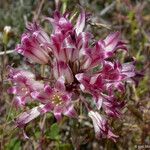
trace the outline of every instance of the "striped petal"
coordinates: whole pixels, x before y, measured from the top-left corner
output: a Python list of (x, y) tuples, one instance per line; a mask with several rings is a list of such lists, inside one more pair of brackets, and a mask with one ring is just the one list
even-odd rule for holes
[(81, 12), (77, 20), (77, 22), (75, 26), (76, 32), (78, 36), (79, 34), (79, 32), (80, 34), (83, 30), (85, 26), (85, 18), (86, 20), (85, 12), (83, 8), (81, 8)]
[(44, 106), (45, 105), (42, 105), (35, 107), (30, 110), (23, 113), (16, 119), (16, 125), (19, 127), (23, 127), (23, 126), (31, 121), (36, 118), (41, 114), (41, 111), (40, 111)]

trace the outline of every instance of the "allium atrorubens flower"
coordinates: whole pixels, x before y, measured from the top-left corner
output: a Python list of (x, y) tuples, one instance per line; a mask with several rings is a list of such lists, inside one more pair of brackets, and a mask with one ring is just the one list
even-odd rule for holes
[(49, 60), (49, 54), (50, 50), (46, 45), (50, 40), (49, 36), (47, 34), (40, 26), (35, 23), (28, 25), (27, 30), (22, 36), (21, 39), (21, 44), (17, 45), (16, 50), (16, 51), (29, 59), (30, 61), (35, 62), (41, 64), (47, 64)]
[(45, 105), (42, 111), (45, 113), (45, 112), (52, 111), (57, 120), (60, 121), (62, 117), (62, 113), (63, 114), (70, 117), (76, 117), (76, 112), (73, 105), (72, 100), (72, 94), (66, 91), (65, 82), (64, 77), (62, 76), (57, 80), (55, 85), (53, 86), (55, 87), (48, 86), (50, 85), (45, 85), (43, 90), (39, 92), (37, 91), (31, 93), (31, 94), (33, 98), (38, 100), (43, 104)]
[(127, 63), (121, 64), (117, 62), (111, 63), (113, 62), (104, 61), (103, 64), (103, 68), (98, 73), (91, 75), (90, 75), (86, 73), (81, 73), (76, 75), (77, 80), (81, 83), (79, 87), (83, 90), (82, 91), (92, 94), (95, 101), (98, 109), (100, 109), (102, 104), (102, 100), (104, 99), (105, 100), (110, 98), (106, 98), (105, 94), (107, 93), (107, 97), (114, 95), (114, 91), (117, 90), (121, 92), (125, 92), (124, 81), (127, 81), (136, 74), (134, 72), (134, 67), (133, 62), (131, 63)]
[(88, 114), (91, 119), (92, 119), (95, 132), (97, 138), (103, 137), (111, 139), (115, 142), (116, 140), (117, 137), (118, 139), (118, 136), (114, 134), (113, 133), (109, 127), (107, 122), (105, 118), (97, 112), (91, 111), (89, 111), (89, 114)]
[[(134, 66), (134, 61), (122, 64), (117, 60), (115, 60), (115, 55), (118, 51), (123, 50), (127, 53), (126, 43), (121, 40), (119, 32), (109, 34), (105, 39), (101, 39), (95, 42), (94, 38), (92, 34), (84, 31), (87, 16), (83, 9), (76, 20), (75, 25), (70, 21), (70, 13), (61, 14), (60, 12), (56, 11), (53, 18), (45, 18), (53, 25), (53, 31), (49, 37), (41, 27), (35, 23), (27, 27), (27, 32), (22, 35), (21, 44), (16, 48), (17, 52), (28, 58), (30, 60), (35, 63), (50, 65), (50, 77), (48, 80), (43, 78), (39, 79), (37, 78), (31, 73), (21, 70), (15, 70), (11, 69), (9, 77), (14, 84), (14, 87), (9, 90), (9, 92), (15, 94), (15, 99), (17, 99), (17, 105), (25, 105), (29, 100), (39, 102), (39, 106), (35, 107), (19, 116), (16, 122), (18, 126), (23, 126), (41, 114), (49, 112), (53, 113), (56, 119), (60, 121), (63, 115), (73, 118), (78, 117), (74, 106), (76, 100), (81, 100), (82, 103), (86, 105), (87, 111), (89, 111), (89, 116), (92, 120), (97, 138), (106, 137), (115, 141), (118, 136), (112, 133), (112, 132), (108, 126), (108, 122), (106, 118), (113, 117), (120, 117), (121, 113), (120, 110), (124, 105), (124, 100), (120, 101), (118, 97), (115, 96), (116, 91), (121, 93), (125, 93), (125, 82), (131, 82), (131, 78), (135, 75)], [(86, 97), (82, 97), (87, 93), (91, 95), (91, 102), (97, 107), (92, 107), (93, 105), (88, 108), (89, 104), (87, 105)], [(98, 113), (103, 110), (103, 115)]]
[(9, 68), (9, 81), (10, 79), (13, 83), (14, 84), (13, 87), (12, 87), (8, 89), (8, 93), (14, 94), (15, 96), (13, 102), (16, 107), (20, 106), (24, 106), (26, 102), (31, 100), (31, 92), (35, 90), (37, 90), (37, 91), (43, 88), (44, 86), (43, 84), (37, 81), (35, 81), (35, 75), (30, 72), (25, 70)]

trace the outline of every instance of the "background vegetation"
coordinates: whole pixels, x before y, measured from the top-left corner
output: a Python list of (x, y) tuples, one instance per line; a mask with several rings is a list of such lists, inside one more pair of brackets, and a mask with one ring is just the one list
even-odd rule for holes
[[(43, 21), (44, 16), (51, 16), (55, 8), (54, 1), (52, 0), (0, 0), (0, 71), (1, 75), (0, 80), (0, 141), (2, 150), (29, 150), (36, 149), (51, 150), (55, 149), (66, 150), (77, 149), (86, 150), (99, 150), (104, 149), (113, 150), (135, 149), (146, 145), (150, 147), (150, 67), (150, 0), (71, 0), (62, 0), (62, 10), (66, 9), (70, 12), (78, 11), (77, 4), (79, 4), (87, 10), (92, 15), (87, 27), (97, 38), (104, 37), (110, 32), (116, 31), (121, 31), (123, 40), (124, 39), (128, 42), (129, 54), (128, 56), (118, 55), (123, 61), (130, 59), (132, 55), (136, 60), (136, 68), (139, 75), (136, 79), (138, 85), (133, 85), (127, 86), (127, 94), (123, 97), (126, 102), (126, 107), (122, 110), (123, 116), (119, 119), (115, 121), (111, 120), (111, 124), (116, 132), (120, 137), (116, 144), (106, 139), (96, 140), (94, 136), (94, 131), (91, 126), (91, 121), (87, 119), (85, 115), (80, 116), (79, 122), (75, 122), (66, 118), (59, 124), (57, 124), (55, 119), (51, 114), (47, 114), (47, 116), (41, 116), (34, 120), (26, 126), (25, 130), (30, 139), (24, 139), (22, 130), (14, 128), (13, 122), (16, 117), (21, 111), (20, 109), (16, 109), (12, 107), (12, 95), (8, 95), (6, 91), (10, 84), (7, 80), (7, 72), (6, 65), (12, 65), (15, 67), (25, 67), (21, 56), (11, 51), (20, 40), (21, 35), (25, 29), (25, 25), (29, 22), (35, 20), (43, 25), (46, 31), (51, 31), (51, 27)], [(4, 40), (4, 27), (9, 26), (11, 27), (11, 31), (8, 36), (9, 38)], [(4, 53), (5, 49), (9, 54)]]

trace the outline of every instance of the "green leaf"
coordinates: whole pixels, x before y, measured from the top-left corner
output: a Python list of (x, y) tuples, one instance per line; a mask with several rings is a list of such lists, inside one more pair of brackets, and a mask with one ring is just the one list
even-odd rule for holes
[(48, 138), (56, 140), (60, 139), (59, 131), (60, 133), (59, 127), (57, 123), (53, 123), (55, 124), (51, 125), (50, 129), (46, 131), (46, 134)]
[(41, 133), (40, 131), (35, 131), (35, 134), (34, 134), (37, 139), (40, 137)]
[(21, 150), (21, 141), (17, 140), (19, 139), (14, 138), (10, 140), (10, 141), (6, 146), (6, 150)]

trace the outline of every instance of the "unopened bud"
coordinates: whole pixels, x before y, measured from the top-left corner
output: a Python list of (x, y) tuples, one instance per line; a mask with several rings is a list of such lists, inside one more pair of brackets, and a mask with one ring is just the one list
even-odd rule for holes
[(4, 29), (4, 31), (6, 34), (10, 33), (11, 29), (11, 27), (9, 26), (5, 26)]
[(11, 31), (11, 27), (9, 26), (5, 26), (4, 29), (3, 38), (3, 42), (6, 46), (8, 42), (8, 35)]

